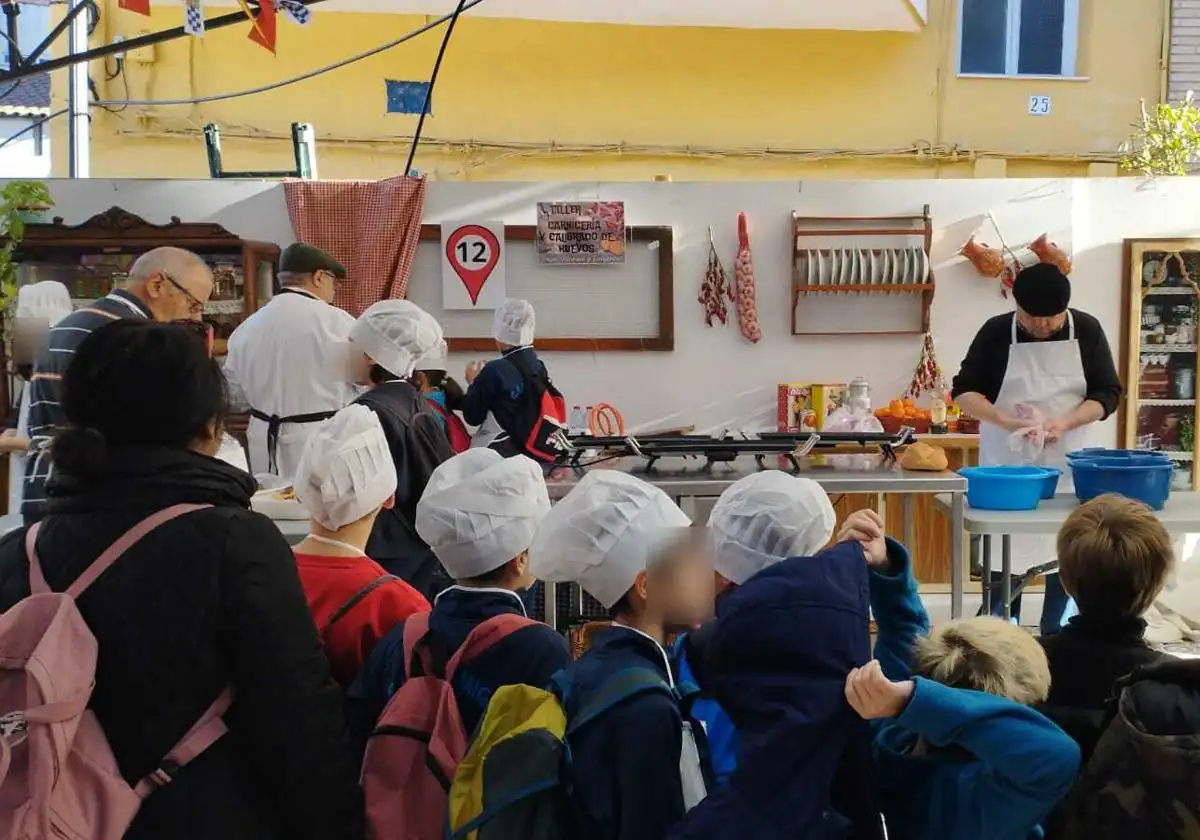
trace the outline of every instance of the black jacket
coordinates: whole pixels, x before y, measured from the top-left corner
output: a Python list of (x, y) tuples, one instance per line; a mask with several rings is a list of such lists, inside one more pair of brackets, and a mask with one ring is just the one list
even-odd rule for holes
[[(146, 801), (125, 840), (337, 840), (363, 837), (363, 807), (338, 689), (334, 683), (306, 604), (289, 546), (269, 519), (247, 510), (254, 483), (249, 476), (212, 458), (177, 450), (142, 448), (112, 452), (104, 479), (75, 487), (70, 495), (51, 501), (36, 543), (47, 581), (56, 592), (65, 589), (113, 541), (147, 515), (180, 502), (215, 505), (168, 522), (140, 541), (81, 596), (78, 607), (99, 643), (97, 677), (91, 703), (126, 780), (132, 784), (151, 772), (226, 686), (232, 686), (236, 701), (225, 717), (230, 732)], [(8, 609), (30, 593), (23, 528), (0, 539), (0, 610)]]
[(1092, 619), (1079, 614), (1060, 633), (1040, 640), (1049, 661), (1051, 676), (1051, 694), (1041, 710), (1079, 743), (1085, 765), (1102, 732), (1116, 685), (1123, 678), (1138, 668), (1170, 658), (1149, 647), (1144, 640), (1145, 622), (1139, 618), (1122, 621)]
[(406, 381), (394, 381), (377, 386), (355, 401), (370, 408), (379, 418), (394, 461), (398, 479), (394, 507), (381, 512), (376, 520), (365, 552), (391, 574), (401, 578), (420, 592), (432, 603), (437, 594), (453, 583), (429, 548), (417, 534), (414, 523), (417, 504), (434, 470), (453, 455), (447, 436), (419, 393)]

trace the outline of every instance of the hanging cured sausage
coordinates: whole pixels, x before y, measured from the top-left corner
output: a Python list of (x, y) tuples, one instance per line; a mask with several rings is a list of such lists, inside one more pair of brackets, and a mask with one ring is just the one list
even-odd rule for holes
[(710, 245), (707, 267), (698, 298), (705, 310), (705, 321), (707, 326), (712, 327), (716, 319), (723, 325), (727, 323), (728, 310), (727, 303), (735, 299), (727, 275), (715, 246), (712, 229), (709, 227)]
[(738, 219), (739, 247), (735, 264), (735, 281), (734, 288), (740, 329), (744, 337), (754, 343), (759, 342), (763, 335), (758, 322), (756, 304), (756, 291), (751, 252), (746, 217), (745, 213), (740, 213)]

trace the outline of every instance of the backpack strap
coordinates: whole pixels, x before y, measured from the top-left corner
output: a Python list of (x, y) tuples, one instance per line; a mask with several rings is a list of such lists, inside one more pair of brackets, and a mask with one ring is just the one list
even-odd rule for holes
[(345, 617), (350, 611), (377, 589), (388, 582), (400, 579), (391, 575), (384, 575), (377, 578), (354, 594), (333, 612), (320, 630), (323, 641), (334, 625)]
[[(212, 507), (207, 504), (178, 504), (153, 513), (133, 526), (100, 554), (66, 590), (66, 594), (76, 599), (127, 551), (156, 528), (185, 514)], [(36, 548), (36, 539), (42, 523), (38, 522), (26, 532), (25, 546), (30, 565), (29, 574), (31, 594), (44, 594), (52, 592), (44, 577)]]
[(432, 658), (428, 650), (426, 643), (429, 633), (430, 611), (412, 615), (406, 619), (403, 628), (404, 668), (405, 681), (411, 679), (415, 670), (414, 662), (419, 658), (423, 673), (432, 675), (433, 671)]
[(232, 704), (233, 696), (231, 688), (227, 688), (210, 706), (196, 723), (160, 763), (158, 767), (136, 785), (135, 791), (143, 800), (157, 788), (164, 787), (172, 781), (177, 773), (205, 751), (228, 732), (223, 716)]
[[(596, 694), (589, 702), (584, 704), (568, 724), (567, 735), (574, 734), (612, 708), (627, 700), (644, 693), (659, 692), (675, 699), (676, 694), (659, 674), (648, 668), (632, 667), (617, 672), (605, 680)], [(563, 682), (555, 680), (561, 686)]]
[(507, 613), (486, 620), (474, 628), (446, 665), (445, 678), (447, 682), (451, 682), (458, 668), (522, 628), (538, 623), (521, 614)]

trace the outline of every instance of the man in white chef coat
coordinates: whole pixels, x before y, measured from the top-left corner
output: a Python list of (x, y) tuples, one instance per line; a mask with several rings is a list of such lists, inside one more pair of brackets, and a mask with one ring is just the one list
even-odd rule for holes
[[(1122, 387), (1102, 325), (1094, 316), (1069, 307), (1071, 288), (1069, 279), (1055, 265), (1037, 264), (1021, 271), (1012, 289), (1017, 311), (990, 318), (978, 331), (953, 382), (952, 395), (962, 410), (980, 420), (980, 465), (1013, 465), (1022, 463), (1027, 454), (1009, 445), (1012, 434), (1032, 424), (1020, 415), (1032, 407), (1044, 418), (1045, 448), (1035, 461), (1065, 470), (1058, 490), (1070, 489), (1070, 473), (1066, 468), (1065, 453), (1095, 444), (1095, 424), (1115, 411), (1121, 399)], [(1011, 536), (1012, 573), (1019, 576), (1055, 558), (1055, 537)], [(1040, 631), (1045, 635), (1055, 634), (1076, 611), (1056, 573), (1048, 576)], [(1001, 613), (1004, 605), (993, 590), (993, 613)], [(1020, 598), (1014, 600), (1012, 616), (1020, 618)], [(994, 584), (1003, 582), (993, 563)]]
[(251, 471), (256, 474), (270, 473), (289, 483), (298, 465), (307, 438), (324, 422), (355, 399), (356, 392), (349, 378), (349, 334), (356, 320), (348, 313), (332, 304), (336, 285), (346, 278), (346, 268), (325, 252), (308, 244), (294, 243), (282, 252), (278, 277), (283, 288), (270, 301), (236, 328), (229, 339), (225, 367), (233, 404), (251, 412), (248, 439)]

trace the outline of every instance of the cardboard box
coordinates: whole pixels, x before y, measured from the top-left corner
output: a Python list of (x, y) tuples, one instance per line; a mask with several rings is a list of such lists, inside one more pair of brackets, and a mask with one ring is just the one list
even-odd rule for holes
[(777, 390), (777, 430), (781, 432), (809, 432), (822, 430), (826, 419), (833, 410), (844, 404), (847, 394), (847, 386), (843, 383), (781, 383)]

